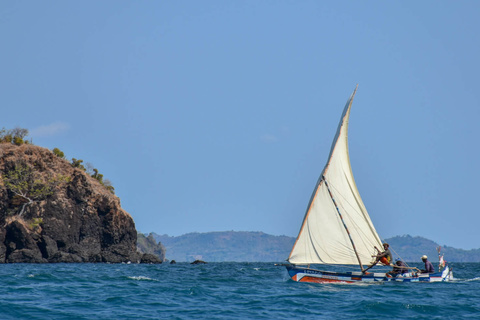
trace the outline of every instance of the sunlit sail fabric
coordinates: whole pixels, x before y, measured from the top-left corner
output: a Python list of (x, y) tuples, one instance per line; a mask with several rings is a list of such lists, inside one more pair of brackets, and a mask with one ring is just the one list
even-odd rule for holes
[[(370, 263), (372, 254), (375, 254), (374, 246), (382, 250), (381, 241), (373, 225), (356, 186), (350, 164), (348, 149), (348, 123), (352, 102), (357, 89), (355, 89), (345, 107), (331, 149), (329, 159), (318, 181), (311, 198), (298, 237), (287, 261), (293, 264), (359, 264), (359, 258), (363, 265)], [(345, 227), (330, 194), (329, 189), (344, 221)], [(357, 251), (358, 259), (353, 248), (352, 241)], [(351, 240), (346, 230), (345, 225), (350, 233)]]

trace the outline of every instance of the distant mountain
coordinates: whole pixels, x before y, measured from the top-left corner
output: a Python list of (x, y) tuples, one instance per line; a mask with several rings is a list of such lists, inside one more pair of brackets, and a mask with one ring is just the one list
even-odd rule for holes
[(166, 249), (166, 259), (179, 261), (193, 261), (198, 259), (210, 262), (230, 261), (235, 262), (280, 262), (285, 261), (294, 243), (295, 238), (284, 236), (276, 236), (270, 235), (260, 232), (240, 232), (229, 231), (225, 232), (191, 233), (176, 237), (165, 235), (152, 234), (155, 239), (163, 244)]
[[(166, 249), (165, 259), (179, 262), (186, 261), (190, 262), (198, 259), (210, 262), (221, 262), (225, 261), (242, 262), (285, 262), (295, 241), (294, 237), (269, 235), (262, 232), (243, 232), (227, 231), (225, 232), (191, 233), (176, 237), (151, 233), (154, 239), (162, 244)], [(432, 262), (437, 261), (438, 255), (436, 248), (440, 245), (430, 240), (416, 236), (404, 235), (385, 239), (391, 246), (394, 258), (400, 257), (404, 260), (410, 262), (421, 262), (420, 256), (426, 254)], [(480, 262), (480, 249), (466, 250), (442, 246), (442, 252), (447, 262)]]
[[(417, 236), (413, 237), (409, 235), (405, 235), (403, 236), (397, 236), (390, 238), (384, 240), (390, 244), (391, 248), (393, 248), (392, 253), (395, 257), (400, 257), (404, 260), (410, 262), (421, 262), (421, 256), (425, 254), (428, 256), (430, 261), (437, 261), (438, 257), (437, 247), (439, 247), (439, 244), (425, 238)], [(480, 262), (480, 249), (467, 250), (454, 248), (447, 246), (442, 246), (441, 251), (446, 261), (463, 262)]]

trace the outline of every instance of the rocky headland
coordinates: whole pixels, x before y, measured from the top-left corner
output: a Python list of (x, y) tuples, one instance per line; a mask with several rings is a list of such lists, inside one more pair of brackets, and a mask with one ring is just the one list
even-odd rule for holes
[(16, 145), (11, 143), (0, 143), (0, 263), (24, 263), (97, 262), (120, 263), (124, 262), (141, 263), (162, 263), (157, 256), (137, 252), (137, 233), (133, 219), (120, 205), (120, 200), (100, 181), (64, 158), (47, 149), (29, 144)]

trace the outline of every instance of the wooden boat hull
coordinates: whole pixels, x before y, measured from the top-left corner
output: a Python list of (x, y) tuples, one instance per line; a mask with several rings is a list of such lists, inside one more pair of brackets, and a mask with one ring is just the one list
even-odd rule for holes
[(407, 273), (402, 275), (392, 276), (388, 275), (385, 273), (376, 273), (378, 272), (364, 274), (361, 272), (339, 272), (325, 271), (301, 267), (287, 265), (286, 267), (291, 279), (298, 282), (317, 283), (335, 283), (384, 282), (441, 282), (450, 281), (454, 278), (452, 272), (447, 265), (442, 272), (428, 274), (412, 273)]

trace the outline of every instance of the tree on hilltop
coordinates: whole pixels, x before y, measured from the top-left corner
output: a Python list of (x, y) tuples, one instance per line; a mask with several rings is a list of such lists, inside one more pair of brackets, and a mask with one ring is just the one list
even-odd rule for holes
[(16, 128), (8, 130), (4, 128), (0, 129), (0, 143), (11, 143), (17, 145), (21, 145), (24, 143), (29, 143), (28, 140), (25, 140), (25, 137), (28, 136), (29, 132), (27, 129), (16, 127)]

